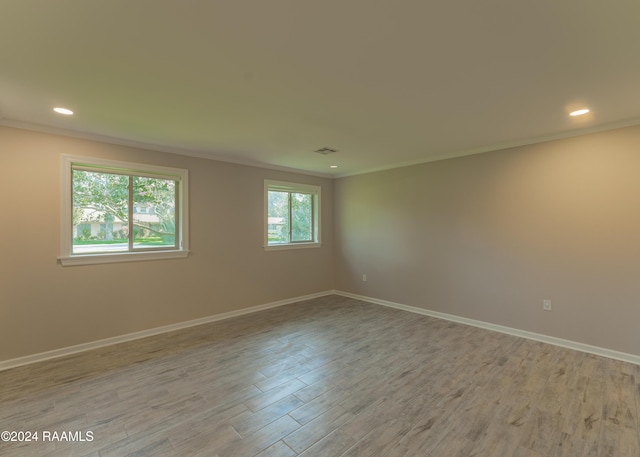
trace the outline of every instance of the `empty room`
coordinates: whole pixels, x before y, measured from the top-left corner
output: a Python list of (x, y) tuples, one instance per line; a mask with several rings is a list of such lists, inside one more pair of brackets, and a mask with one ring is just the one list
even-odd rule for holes
[(640, 1), (442, 2), (143, 0), (135, 1), (3, 0), (0, 4), (0, 188), (0, 456), (34, 457), (183, 456), (236, 457), (342, 456), (527, 457), (638, 457), (640, 453), (640, 64), (638, 57)]

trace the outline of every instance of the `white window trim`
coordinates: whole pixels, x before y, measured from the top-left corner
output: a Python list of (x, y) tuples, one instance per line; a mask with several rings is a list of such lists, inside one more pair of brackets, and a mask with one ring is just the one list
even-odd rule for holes
[[(321, 223), (320, 219), (321, 211), (321, 187), (313, 185), (270, 180), (264, 180), (264, 212), (263, 235), (263, 246), (266, 251), (288, 250), (295, 249), (317, 248), (321, 247)], [(311, 242), (303, 242), (276, 244), (268, 245), (268, 190), (308, 193), (313, 194), (314, 202), (314, 227), (315, 241)]]
[[(188, 170), (182, 169), (88, 157), (75, 156), (63, 154), (61, 158), (61, 204), (60, 255), (57, 260), (64, 266), (125, 262), (183, 258), (189, 256), (189, 223)], [(147, 174), (161, 175), (177, 179), (179, 188), (178, 193), (179, 203), (176, 223), (180, 223), (179, 234), (179, 248), (153, 251), (80, 254), (72, 255), (72, 169), (72, 165), (83, 165), (89, 167), (103, 168), (118, 171), (142, 175)]]

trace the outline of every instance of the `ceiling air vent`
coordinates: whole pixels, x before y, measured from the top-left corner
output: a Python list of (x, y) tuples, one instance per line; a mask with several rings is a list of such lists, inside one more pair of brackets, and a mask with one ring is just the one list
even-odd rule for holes
[(339, 150), (327, 147), (324, 147), (314, 151), (315, 152), (319, 154), (326, 155), (337, 152)]

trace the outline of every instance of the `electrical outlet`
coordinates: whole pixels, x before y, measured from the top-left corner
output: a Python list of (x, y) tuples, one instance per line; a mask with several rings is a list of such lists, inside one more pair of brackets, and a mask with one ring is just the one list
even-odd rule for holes
[(368, 275), (364, 274), (362, 276), (362, 281), (365, 282), (367, 281), (367, 276)]
[(543, 301), (543, 310), (547, 311), (551, 311), (552, 309), (552, 307), (551, 300), (546, 299), (544, 300)]

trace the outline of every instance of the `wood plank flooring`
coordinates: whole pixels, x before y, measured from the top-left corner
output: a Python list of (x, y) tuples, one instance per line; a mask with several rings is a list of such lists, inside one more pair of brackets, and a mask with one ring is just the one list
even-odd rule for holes
[(0, 430), (65, 432), (92, 432), (93, 441), (0, 442), (1, 456), (162, 456), (265, 457), (311, 456), (566, 457), (640, 457), (640, 367), (541, 343), (336, 296), (331, 296), (0, 372)]

